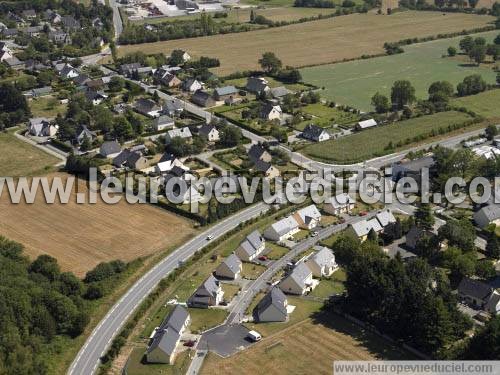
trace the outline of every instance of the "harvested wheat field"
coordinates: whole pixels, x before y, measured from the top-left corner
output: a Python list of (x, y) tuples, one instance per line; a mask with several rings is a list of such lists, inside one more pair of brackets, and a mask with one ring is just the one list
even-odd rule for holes
[(422, 12), (409, 11), (396, 13), (390, 16), (378, 15), (372, 13), (351, 15), (256, 31), (179, 40), (123, 46), (119, 48), (119, 54), (123, 55), (129, 52), (142, 51), (146, 53), (163, 53), (168, 54), (175, 49), (184, 49), (193, 57), (206, 56), (219, 58), (222, 66), (215, 71), (219, 74), (226, 74), (237, 71), (258, 69), (258, 60), (265, 51), (273, 51), (283, 61), (283, 65), (300, 66), (323, 64), (355, 58), (365, 55), (384, 53), (383, 42), (392, 42), (407, 38), (429, 36), (445, 33), (455, 32), (484, 26), (494, 20), (492, 16), (456, 13)]
[[(100, 262), (118, 259), (128, 261), (175, 247), (193, 236), (195, 230), (192, 222), (159, 208), (144, 204), (129, 204), (123, 199), (119, 204), (110, 205), (98, 200), (98, 204), (77, 204), (75, 199), (71, 199), (69, 204), (45, 204), (42, 194), (38, 194), (34, 204), (11, 204), (4, 194), (0, 199), (0, 234), (23, 244), (29, 257), (35, 257), (41, 254), (49, 254), (57, 259), (63, 270), (72, 271), (78, 276), (82, 276)], [(87, 190), (84, 181), (79, 183), (80, 193)], [(66, 177), (63, 173), (56, 175)]]
[(331, 314), (322, 314), (321, 322), (316, 322), (312, 319), (308, 319), (268, 337), (249, 349), (228, 358), (223, 359), (215, 354), (210, 353), (202, 368), (202, 374), (238, 374), (242, 375), (267, 373), (278, 374), (332, 374), (332, 364), (334, 360), (370, 360), (383, 359), (392, 360), (415, 359), (413, 355), (403, 351), (380, 338), (361, 329), (340, 316)]

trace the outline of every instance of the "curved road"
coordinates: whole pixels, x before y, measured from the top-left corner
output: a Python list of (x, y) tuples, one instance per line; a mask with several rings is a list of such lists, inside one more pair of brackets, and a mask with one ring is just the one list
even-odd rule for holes
[(161, 280), (178, 267), (179, 263), (187, 260), (197, 251), (204, 247), (208, 243), (206, 238), (208, 234), (212, 234), (214, 240), (235, 228), (241, 223), (258, 216), (268, 211), (269, 206), (261, 202), (225, 219), (194, 238), (174, 251), (149, 271), (130, 288), (111, 309), (94, 330), (78, 354), (68, 371), (69, 375), (87, 375), (95, 373), (97, 367), (100, 363), (100, 359), (105, 353), (114, 338), (135, 310), (147, 296), (158, 284)]

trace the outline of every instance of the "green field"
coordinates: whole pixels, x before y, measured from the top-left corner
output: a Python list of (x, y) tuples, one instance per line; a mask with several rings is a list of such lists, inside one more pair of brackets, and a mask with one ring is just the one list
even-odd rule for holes
[(457, 106), (461, 107), (465, 107), (470, 110), (474, 111), (474, 112), (487, 118), (500, 118), (500, 88), (495, 90), (491, 90), (475, 95), (459, 98), (453, 99), (451, 104)]
[(6, 132), (0, 132), (0, 150), (2, 150), (0, 157), (0, 176), (9, 177), (44, 175), (51, 171), (54, 164), (60, 162), (59, 158), (54, 157), (31, 145), (18, 139), (14, 135), (14, 130), (10, 130)]
[(41, 117), (54, 118), (59, 114), (64, 115), (66, 111), (67, 105), (65, 104), (61, 104), (59, 100), (53, 96), (49, 95), (44, 97), (39, 98), (30, 100), (29, 104), (33, 117)]
[[(416, 88), (417, 96), (424, 99), (427, 95), (427, 89), (432, 82), (439, 80), (446, 80), (455, 85), (468, 75), (479, 73), (489, 83), (495, 83), (496, 73), (492, 70), (493, 64), (484, 64), (480, 67), (472, 66), (461, 56), (454, 58), (442, 57), (448, 47), (453, 45), (457, 47), (459, 42), (463, 37), (457, 37), (412, 45), (404, 47), (405, 52), (401, 54), (356, 61), (312, 67), (301, 69), (301, 73), (304, 81), (326, 89), (321, 93), (325, 98), (366, 111), (372, 110), (370, 97), (378, 91), (389, 96), (392, 83), (399, 79), (409, 79)], [(498, 30), (474, 35), (485, 37), (490, 43), (498, 33)]]
[(338, 108), (330, 107), (320, 103), (314, 103), (316, 104), (311, 104), (304, 107), (300, 108), (300, 112), (312, 116), (312, 119), (307, 119), (294, 126), (298, 130), (303, 130), (307, 125), (312, 124), (325, 128), (330, 128), (333, 124), (342, 125), (353, 124), (359, 120), (359, 116), (353, 113), (344, 111)]
[(355, 163), (388, 153), (390, 153), (385, 148), (391, 141), (395, 146), (399, 142), (403, 142), (416, 136), (422, 135), (446, 126), (463, 122), (470, 119), (469, 115), (459, 112), (452, 111), (448, 112), (443, 112), (428, 116), (424, 116), (394, 123), (387, 125), (362, 131), (355, 134), (324, 142), (307, 146), (300, 151), (313, 158), (326, 161), (342, 163)]

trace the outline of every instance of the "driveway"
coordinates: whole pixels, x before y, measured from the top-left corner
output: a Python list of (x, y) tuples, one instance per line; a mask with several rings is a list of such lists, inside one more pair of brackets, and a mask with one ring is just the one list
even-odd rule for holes
[(197, 349), (208, 350), (214, 352), (223, 357), (227, 357), (234, 354), (239, 351), (245, 349), (254, 343), (246, 338), (249, 331), (246, 327), (241, 324), (234, 325), (222, 325), (204, 333)]

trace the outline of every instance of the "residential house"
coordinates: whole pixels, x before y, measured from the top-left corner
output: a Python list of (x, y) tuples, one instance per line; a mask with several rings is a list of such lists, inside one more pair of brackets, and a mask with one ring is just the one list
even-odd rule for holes
[(386, 210), (379, 211), (375, 216), (382, 228), (384, 228), (388, 226), (388, 225), (396, 222), (396, 219), (392, 213), (389, 209), (384, 209)]
[(35, 10), (33, 9), (28, 9), (22, 11), (21, 15), (24, 20), (33, 20), (35, 19), (37, 15)]
[(265, 103), (261, 108), (259, 114), (260, 118), (268, 121), (277, 120), (281, 120), (282, 116), (283, 113), (281, 108), (279, 105), (275, 105), (271, 103)]
[(74, 18), (74, 17), (70, 15), (66, 15), (61, 17), (61, 23), (65, 29), (65, 30), (69, 30), (73, 31), (81, 29), (81, 25), (79, 21)]
[(91, 80), (89, 76), (85, 74), (81, 74), (71, 80), (73, 81), (73, 82), (76, 86), (84, 88), (83, 86), (88, 82)]
[(263, 161), (269, 163), (272, 161), (272, 156), (259, 144), (256, 144), (252, 145), (248, 152), (248, 156), (250, 160), (254, 163), (258, 161)]
[(216, 125), (209, 124), (205, 124), (200, 127), (199, 131), (199, 135), (206, 139), (210, 142), (214, 142), (219, 141), (220, 137), (219, 132), (215, 126)]
[(31, 97), (36, 98), (46, 96), (52, 93), (52, 91), (53, 91), (51, 86), (46, 86), (39, 88), (35, 88), (29, 91)]
[(184, 165), (180, 160), (176, 158), (173, 154), (165, 153), (157, 164), (155, 168), (155, 172), (159, 174), (163, 174), (173, 170), (171, 169), (175, 167), (180, 168), (186, 171), (190, 169)]
[(204, 88), (203, 87), (202, 83), (195, 79), (191, 78), (190, 78), (183, 82), (182, 88), (184, 91), (188, 91), (192, 93), (194, 93), (199, 90), (201, 90)]
[(72, 41), (70, 34), (64, 31), (60, 30), (56, 30), (54, 31), (50, 31), (48, 34), (48, 38), (52, 41), (57, 44), (69, 45), (73, 42)]
[(16, 37), (18, 33), (18, 29), (16, 28), (3, 28), (1, 32), (3, 38), (8, 39), (12, 39)]
[(199, 106), (204, 107), (211, 107), (215, 105), (216, 103), (212, 96), (207, 92), (202, 90), (198, 90), (191, 96), (191, 101)]
[(126, 76), (129, 77), (140, 68), (143, 66), (139, 63), (137, 62), (135, 63), (122, 64), (119, 69), (121, 74)]
[(57, 24), (61, 22), (62, 18), (60, 14), (50, 9), (49, 9), (44, 12), (44, 18), (52, 24)]
[(191, 320), (188, 311), (183, 307), (177, 304), (176, 307), (171, 311), (167, 317), (155, 331), (151, 343), (146, 352), (146, 360), (150, 363), (162, 363), (172, 365), (175, 360), (176, 350), (179, 344), (181, 336), (188, 326)]
[(231, 279), (235, 279), (239, 278), (242, 270), (242, 263), (239, 257), (234, 254), (230, 254), (216, 269), (214, 275), (220, 278)]
[(500, 314), (500, 293), (496, 290), (491, 293), (491, 294), (485, 306), (485, 310), (487, 311), (494, 316)]
[(75, 78), (79, 76), (79, 71), (67, 63), (63, 63), (65, 64), (60, 64), (56, 65), (56, 69), (58, 72), (60, 77), (64, 79), (71, 79)]
[(51, 137), (55, 136), (58, 130), (58, 126), (52, 123), (47, 118), (40, 117), (34, 118), (29, 119), (28, 129), (30, 134), (37, 137)]
[(99, 17), (95, 17), (92, 21), (92, 26), (99, 29), (103, 27), (104, 25), (102, 21)]
[(159, 117), (162, 108), (152, 100), (143, 98), (141, 98), (136, 100), (133, 106), (133, 107), (137, 112), (150, 117), (153, 118)]
[(0, 62), (11, 58), (15, 56), (13, 54), (12, 52), (5, 42), (0, 42)]
[(339, 268), (335, 260), (335, 256), (330, 249), (326, 247), (323, 247), (318, 251), (310, 254), (305, 261), (306, 264), (312, 272), (313, 276), (319, 278), (329, 276)]
[(425, 169), (429, 170), (433, 167), (435, 163), (433, 157), (423, 157), (414, 160), (392, 164), (391, 168), (392, 170), (392, 181), (396, 182), (405, 177), (413, 178), (417, 183), (420, 187), (422, 172)]
[(377, 126), (377, 122), (373, 119), (369, 119), (367, 120), (361, 121), (356, 124), (355, 129), (359, 131), (362, 130)]
[(193, 294), (188, 300), (187, 303), (189, 307), (207, 308), (211, 306), (217, 306), (223, 301), (223, 297), (224, 293), (222, 289), (219, 281), (211, 274), (196, 290)]
[(500, 225), (500, 205), (498, 204), (492, 203), (483, 207), (474, 213), (473, 217), (475, 222), (480, 228), (484, 228), (491, 224)]
[(262, 322), (283, 322), (287, 320), (288, 316), (288, 310), (287, 312), (288, 303), (287, 299), (283, 292), (277, 287), (273, 287), (259, 302), (253, 311), (254, 321), (261, 323)]
[(120, 154), (122, 150), (120, 144), (116, 141), (107, 141), (102, 144), (100, 148), (99, 154), (104, 157), (107, 158), (114, 158)]
[(91, 143), (92, 142), (94, 141), (96, 137), (96, 133), (93, 131), (89, 130), (87, 126), (83, 125), (78, 130), (75, 137), (75, 142), (79, 145), (83, 144), (84, 139), (88, 139)]
[(265, 248), (265, 240), (257, 229), (245, 237), (244, 242), (243, 240), (235, 251), (235, 253), (241, 260), (249, 262), (255, 260), (262, 252)]
[(182, 81), (177, 77), (169, 72), (165, 72), (167, 73), (157, 81), (160, 81), (158, 82), (170, 88), (177, 87), (181, 85), (182, 83)]
[(184, 110), (184, 105), (181, 101), (173, 99), (171, 100), (167, 100), (164, 105), (161, 114), (167, 115), (173, 118), (180, 116)]
[(381, 233), (383, 229), (380, 224), (376, 218), (373, 218), (369, 220), (362, 220), (358, 222), (352, 224), (348, 226), (347, 231), (351, 233), (362, 241), (362, 242), (366, 240), (368, 236), (368, 234), (372, 229), (376, 233)]
[(94, 106), (97, 105), (101, 104), (104, 100), (108, 98), (108, 95), (101, 91), (87, 90), (85, 93), (87, 100), (91, 101)]
[(107, 89), (107, 85), (105, 84), (103, 79), (99, 78), (100, 79), (89, 80), (85, 82), (85, 85), (88, 89), (96, 91), (100, 90), (104, 90)]
[(31, 26), (24, 28), (22, 31), (30, 37), (32, 38), (37, 37), (43, 32), (43, 27), (41, 26)]
[(246, 90), (252, 93), (258, 94), (266, 93), (270, 91), (270, 87), (268, 86), (268, 82), (265, 78), (261, 77), (250, 77), (247, 79)]
[(153, 127), (155, 131), (160, 131), (164, 130), (168, 128), (172, 128), (176, 125), (175, 124), (174, 120), (170, 117), (166, 115), (160, 115), (160, 116), (154, 119), (153, 122)]
[(224, 101), (228, 99), (233, 98), (238, 95), (238, 90), (233, 86), (226, 86), (224, 87), (220, 87), (215, 89), (214, 92), (214, 96), (215, 100), (220, 101)]
[(461, 300), (470, 305), (476, 308), (482, 309), (488, 301), (490, 296), (493, 292), (493, 288), (489, 285), (481, 281), (465, 277), (461, 281), (458, 287), (458, 295)]
[(408, 232), (405, 237), (405, 246), (412, 250), (416, 250), (417, 245), (420, 240), (425, 237), (431, 237), (429, 238), (435, 237), (435, 234), (430, 231), (424, 229), (416, 226), (412, 226)]
[(278, 86), (280, 87), (271, 88), (270, 91), (271, 95), (274, 99), (281, 100), (286, 96), (289, 95), (294, 94), (294, 92), (290, 90), (283, 86)]
[(330, 135), (325, 129), (320, 127), (313, 124), (310, 124), (306, 126), (301, 134), (302, 137), (309, 140), (316, 142), (320, 142), (325, 141), (330, 139)]
[(41, 72), (39, 71), (50, 69), (50, 67), (45, 64), (44, 64), (32, 59), (27, 59), (29, 60), (24, 61), (25, 69), (31, 72)]
[(11, 68), (15, 70), (22, 70), (26, 67), (25, 66), (24, 62), (20, 60), (15, 56), (13, 56), (13, 57), (5, 59), (4, 62), (5, 63)]
[(265, 238), (273, 241), (280, 242), (289, 238), (295, 234), (300, 230), (299, 225), (293, 216), (289, 216), (274, 223), (269, 227), (268, 227), (264, 233)]
[(139, 171), (148, 167), (148, 161), (143, 155), (141, 152), (133, 151), (131, 151), (125, 163), (125, 166), (130, 169)]
[(307, 265), (303, 262), (298, 262), (295, 266), (291, 272), (279, 283), (279, 287), (284, 293), (296, 295), (302, 295), (308, 292), (313, 290), (317, 283), (314, 282), (312, 272)]
[(279, 177), (281, 173), (279, 169), (275, 167), (270, 163), (264, 161), (258, 160), (254, 165), (254, 170), (263, 173), (266, 178), (271, 179)]
[(322, 215), (314, 204), (313, 204), (299, 210), (292, 215), (295, 220), (298, 224), (301, 229), (307, 229), (309, 230), (314, 228), (319, 225)]
[(171, 140), (178, 137), (184, 139), (190, 142), (192, 138), (192, 134), (189, 128), (190, 127), (184, 127), (182, 128), (175, 128), (167, 131), (165, 135), (165, 140), (166, 144), (170, 144)]
[(332, 215), (338, 215), (348, 213), (355, 207), (355, 203), (354, 199), (350, 197), (347, 193), (342, 193), (332, 197), (326, 199), (323, 206), (323, 210), (328, 213)]

